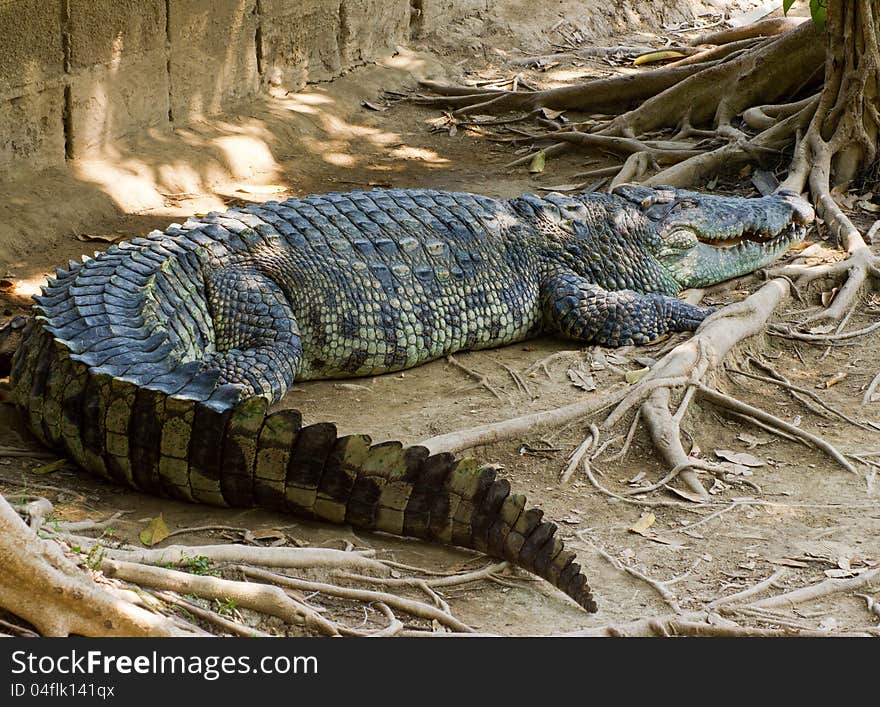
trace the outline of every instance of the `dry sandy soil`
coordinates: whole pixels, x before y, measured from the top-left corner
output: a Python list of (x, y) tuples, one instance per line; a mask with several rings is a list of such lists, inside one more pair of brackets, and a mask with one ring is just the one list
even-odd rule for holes
[[(710, 406), (692, 406), (683, 426), (694, 454), (713, 461), (715, 449), (750, 453), (761, 463), (724, 483), (703, 475), (712, 502), (697, 505), (664, 490), (644, 496), (654, 506), (619, 503), (578, 475), (564, 488), (557, 483), (568, 457), (587, 435), (587, 420), (558, 431), (477, 449), (475, 455), (500, 466), (513, 485), (560, 523), (560, 532), (577, 552), (598, 598), (599, 614), (589, 616), (549, 586), (518, 573), (504, 586), (483, 581), (445, 594), (456, 615), (477, 630), (505, 634), (551, 634), (670, 612), (657, 591), (609, 562), (595, 548), (657, 580), (666, 581), (683, 609), (698, 609), (713, 599), (741, 590), (785, 567), (774, 592), (855, 573), (880, 562), (880, 486), (875, 466), (856, 464), (859, 476), (848, 473), (822, 453), (735, 420)], [(403, 52), (385, 65), (361, 68), (334, 82), (257, 105), (245, 115), (200, 125), (160, 139), (147, 136), (106, 160), (80, 167), (80, 180), (17, 189), (18, 206), (34, 214), (48, 190), (73, 198), (99, 199), (109, 193), (122, 208), (91, 220), (84, 210), (65, 227), (53, 216), (41, 240), (3, 244), (11, 259), (0, 268), (18, 287), (0, 300), (2, 320), (24, 311), (26, 291), (56, 264), (102, 244), (80, 243), (76, 234), (135, 236), (191, 214), (238, 203), (334, 190), (392, 186), (464, 190), (502, 197), (578, 181), (576, 173), (607, 163), (601, 154), (553, 160), (540, 175), (506, 167), (513, 149), (468, 131), (431, 132), (426, 121), (437, 115), (412, 104), (389, 99), (383, 90), (410, 92), (414, 75), (489, 80), (511, 74), (490, 38), (478, 42), (481, 52), (436, 55)], [(410, 371), (354, 381), (309, 382), (297, 386), (282, 403), (302, 410), (306, 421), (333, 420), (345, 432), (369, 432), (375, 440), (398, 439), (412, 443), (436, 434), (558, 406), (627, 385), (624, 374), (641, 369), (673, 342), (611, 351), (545, 338), (494, 350), (460, 354), (457, 361), (487, 378), (497, 395), (443, 360)], [(324, 525), (263, 511), (214, 509), (172, 502), (120, 490), (67, 467), (46, 477), (30, 473), (47, 459), (0, 458), (0, 491), (43, 493), (53, 500), (59, 519), (99, 518), (124, 509), (114, 537), (135, 541), (148, 519), (162, 513), (170, 529), (212, 525), (282, 531), (297, 542), (338, 547), (347, 540), (402, 561), (445, 570), (473, 564), (472, 554)], [(863, 392), (877, 371), (880, 342), (875, 335), (830, 348), (797, 344), (767, 336), (750, 341), (736, 356), (760, 355), (777, 370), (859, 422), (880, 422), (880, 400), (862, 404)], [(734, 376), (716, 381), (721, 388), (828, 439), (842, 451), (880, 460), (880, 426), (848, 424), (833, 414), (817, 415), (777, 386)], [(830, 630), (858, 629), (877, 624), (861, 597), (840, 595), (768, 615), (737, 617), (742, 624), (766, 627), (791, 625)], [(658, 480), (666, 471), (641, 429), (624, 461), (604, 461), (622, 444), (618, 438), (592, 465), (600, 484), (617, 493)], [(253, 161), (248, 179), (213, 178), (203, 149), (225, 137), (244, 135), (262, 145), (268, 154)], [(524, 71), (524, 79), (544, 86), (619, 69), (599, 60), (567, 61), (543, 71)], [(0, 446), (36, 448), (12, 406), (0, 406)], [(132, 176), (144, 204), (136, 210), (112, 183), (122, 171)], [(180, 535), (174, 542), (208, 543), (239, 535), (214, 531)], [(598, 391), (589, 393), (575, 387), (567, 374), (572, 368), (591, 373)], [(714, 187), (755, 195), (746, 175), (734, 175)], [(876, 319), (880, 302), (875, 298), (849, 323), (854, 329)], [(653, 513), (656, 521), (644, 535), (629, 530), (645, 511)], [(595, 42), (650, 45), (658, 40), (642, 35)], [(737, 301), (758, 285), (756, 279), (725, 295), (724, 301)], [(538, 372), (526, 373), (539, 359), (564, 351)], [(509, 370), (523, 371), (528, 390), (518, 388)], [(782, 317), (793, 317), (806, 306), (796, 303)], [(625, 435), (629, 419), (610, 436)], [(811, 292), (808, 304), (818, 305), (819, 292)], [(178, 166), (193, 156), (187, 170)]]

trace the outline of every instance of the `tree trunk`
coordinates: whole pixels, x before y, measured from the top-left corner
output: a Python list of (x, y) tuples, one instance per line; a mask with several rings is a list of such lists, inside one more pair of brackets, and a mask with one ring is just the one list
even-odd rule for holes
[(880, 112), (877, 107), (880, 94), (880, 48), (877, 43), (880, 32), (880, 0), (827, 0), (827, 10), (825, 83), (817, 114), (819, 136), (834, 156), (832, 162), (832, 181), (834, 185), (845, 185), (864, 172), (877, 158), (878, 134), (880, 127)]

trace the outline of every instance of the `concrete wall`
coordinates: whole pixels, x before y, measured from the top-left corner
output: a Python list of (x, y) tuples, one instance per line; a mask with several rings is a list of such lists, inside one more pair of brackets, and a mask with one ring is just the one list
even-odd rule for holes
[[(200, 117), (231, 111), (264, 90), (297, 90), (308, 82), (329, 80), (359, 64), (375, 60), (412, 38), (442, 36), (454, 21), (467, 33), (472, 22), (491, 19), (511, 10), (528, 21), (535, 10), (531, 0), (247, 0), (0, 0), (0, 170), (13, 174), (17, 168), (37, 169), (63, 165), (68, 160), (111, 150), (116, 139), (152, 129), (160, 131), (188, 124)], [(607, 6), (608, 0), (563, 0), (579, 9), (596, 4)], [(659, 5), (682, 4), (690, 0), (665, 0)], [(614, 0), (627, 6), (631, 0)]]
[(410, 0), (0, 0), (0, 168), (19, 165), (37, 169), (63, 165), (66, 159), (85, 156), (113, 144), (114, 139), (149, 129), (184, 125), (200, 117), (230, 111), (270, 85), (294, 91), (309, 81), (330, 80), (355, 65), (376, 59), (410, 37)]

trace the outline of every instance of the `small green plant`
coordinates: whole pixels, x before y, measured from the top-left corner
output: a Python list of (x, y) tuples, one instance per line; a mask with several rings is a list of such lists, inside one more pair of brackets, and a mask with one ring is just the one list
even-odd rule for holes
[(230, 599), (226, 599), (222, 601), (215, 599), (214, 601), (217, 613), (221, 615), (232, 615), (235, 611), (237, 607), (237, 601)]
[(85, 557), (85, 565), (91, 569), (96, 570), (99, 568), (105, 556), (105, 548), (98, 543), (91, 547)]
[(203, 556), (198, 556), (190, 558), (185, 558), (180, 564), (181, 569), (187, 572), (198, 575), (219, 575), (219, 571), (213, 568), (211, 560), (207, 557)]
[[(811, 16), (819, 32), (823, 31), (825, 26), (827, 6), (827, 0), (809, 0)], [(783, 10), (786, 15), (797, 0), (783, 0)]]

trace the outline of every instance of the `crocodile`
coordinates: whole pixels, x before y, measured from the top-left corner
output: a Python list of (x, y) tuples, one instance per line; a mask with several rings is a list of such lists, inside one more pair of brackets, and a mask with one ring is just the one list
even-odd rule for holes
[(92, 473), (145, 492), (211, 505), (275, 508), (309, 518), (477, 549), (542, 576), (590, 612), (597, 609), (587, 578), (550, 523), (487, 464), (396, 442), (373, 443), (367, 435), (339, 436), (332, 422), (304, 423), (299, 410), (271, 408), (297, 380), (374, 375), (400, 370), (459, 351), (500, 346), (545, 332), (610, 346), (645, 343), (669, 331), (693, 331), (711, 311), (675, 298), (683, 288), (704, 286), (766, 266), (802, 237), (814, 213), (796, 194), (786, 192), (752, 199), (707, 195), (666, 187), (623, 185), (608, 193), (525, 195), (510, 199), (432, 190), (381, 190), (326, 194), (258, 204), (200, 216), (116, 245), (57, 271), (37, 300), (9, 372), (13, 398), (35, 436)]

